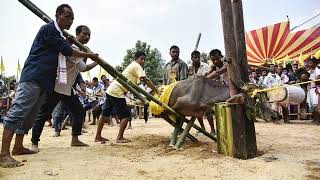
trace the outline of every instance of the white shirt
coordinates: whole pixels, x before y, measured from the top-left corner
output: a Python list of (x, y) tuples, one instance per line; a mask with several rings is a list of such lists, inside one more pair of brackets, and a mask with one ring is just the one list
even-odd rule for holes
[[(86, 64), (83, 60), (79, 60), (78, 58), (72, 57), (66, 57), (66, 61), (67, 77), (67, 84), (63, 84), (58, 82), (58, 79), (56, 79), (54, 91), (61, 94), (68, 95), (66, 96), (71, 96), (71, 93), (72, 87), (76, 79), (76, 78), (80, 71), (84, 71), (87, 65)], [(79, 48), (75, 46), (71, 46), (75, 49), (79, 49)]]
[[(318, 75), (319, 77), (320, 75), (320, 68), (318, 67), (314, 68), (316, 69), (309, 70), (310, 76), (310, 78), (308, 79), (312, 80), (316, 80)], [(315, 83), (314, 82), (310, 84), (312, 85), (310, 86), (315, 87)]]
[(193, 79), (197, 77), (204, 76), (208, 73), (209, 65), (207, 63), (200, 61), (200, 65), (197, 72), (195, 72), (195, 67), (191, 64), (188, 69), (190, 70), (188, 71), (192, 73), (191, 74), (190, 73), (188, 78)]
[(263, 82), (263, 84), (268, 85), (266, 86), (270, 87), (274, 85), (281, 85), (282, 83), (280, 76), (277, 74), (268, 73), (268, 74), (265, 78)]

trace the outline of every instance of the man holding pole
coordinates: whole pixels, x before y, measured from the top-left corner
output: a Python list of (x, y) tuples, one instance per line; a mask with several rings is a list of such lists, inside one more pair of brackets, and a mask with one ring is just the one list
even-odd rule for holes
[[(70, 56), (86, 58), (90, 58), (94, 60), (98, 60), (98, 56), (93, 53), (86, 53), (73, 49), (69, 43), (62, 37), (62, 31), (65, 29), (69, 29), (73, 22), (74, 16), (72, 9), (68, 4), (61, 4), (56, 11), (56, 20), (48, 23), (41, 27), (33, 43), (28, 57), (22, 71), (20, 82), (17, 88), (16, 99), (4, 120), (4, 127), (2, 139), (2, 144), (0, 158), (0, 166), (5, 167), (15, 167), (23, 165), (11, 157), (10, 152), (10, 144), (14, 133), (21, 134), (16, 136), (16, 143), (21, 144), (23, 140), (23, 134), (27, 132), (33, 125), (36, 116), (46, 96), (47, 92), (53, 92), (57, 75), (58, 61), (63, 61), (64, 56)], [(58, 78), (62, 81), (65, 73), (65, 69), (61, 68)]]
[[(107, 89), (106, 92), (106, 99), (102, 107), (102, 112), (97, 125), (97, 131), (95, 139), (95, 142), (101, 142), (103, 143), (109, 140), (102, 137), (101, 134), (102, 129), (106, 120), (110, 120), (113, 111), (114, 109), (116, 114), (120, 120), (120, 127), (118, 135), (116, 141), (118, 143), (127, 143), (131, 141), (123, 137), (124, 132), (126, 128), (127, 124), (131, 119), (131, 115), (130, 110), (126, 103), (125, 94), (129, 91), (118, 82), (114, 80)], [(148, 79), (142, 67), (144, 63), (146, 55), (144, 52), (139, 51), (135, 53), (135, 59), (122, 73), (128, 80), (137, 85), (141, 79), (149, 87), (157, 93), (160, 94), (159, 90), (155, 86), (150, 79)]]
[[(79, 98), (75, 93), (72, 87), (76, 83), (77, 76), (79, 76), (79, 72), (89, 71), (97, 65), (96, 61), (88, 65), (82, 60), (78, 60), (78, 58), (70, 57), (66, 57), (67, 80), (65, 84), (56, 80), (54, 91), (53, 93), (48, 93), (47, 97), (38, 114), (34, 123), (32, 131), (32, 151), (39, 152), (38, 145), (43, 128), (46, 120), (50, 118), (52, 113), (54, 109), (61, 100), (64, 103), (71, 113), (72, 119), (72, 135), (71, 146), (89, 146), (78, 139), (78, 137), (81, 133), (83, 122), (85, 116), (85, 112)], [(76, 28), (76, 37), (79, 42), (83, 44), (87, 44), (90, 39), (91, 34), (90, 30), (87, 26), (81, 25)], [(75, 49), (76, 47), (72, 47)], [(19, 145), (22, 146), (22, 144)]]

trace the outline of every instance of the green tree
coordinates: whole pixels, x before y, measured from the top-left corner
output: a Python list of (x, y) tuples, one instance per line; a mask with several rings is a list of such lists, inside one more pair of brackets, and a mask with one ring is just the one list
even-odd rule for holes
[(209, 57), (210, 56), (206, 53), (202, 52), (200, 55), (200, 60), (203, 62), (208, 63)]
[(135, 52), (140, 51), (142, 51), (146, 53), (146, 57), (144, 65), (144, 69), (146, 73), (147, 76), (157, 85), (160, 79), (161, 81), (163, 77), (164, 61), (162, 58), (161, 53), (156, 48), (152, 50), (151, 46), (146, 43), (139, 40), (140, 41), (137, 41), (134, 48), (130, 49), (127, 50), (127, 54), (125, 56), (123, 60), (122, 67), (124, 69), (134, 60), (134, 56)]
[(123, 67), (119, 65), (118, 65), (114, 67), (116, 68), (115, 69), (119, 71), (120, 72), (124, 71), (123, 70)]

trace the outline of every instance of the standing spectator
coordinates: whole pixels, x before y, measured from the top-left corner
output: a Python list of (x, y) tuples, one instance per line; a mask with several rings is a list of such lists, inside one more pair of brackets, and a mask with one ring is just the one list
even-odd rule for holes
[(172, 59), (165, 65), (164, 70), (165, 68), (164, 77), (164, 84), (167, 85), (168, 85), (175, 81), (180, 81), (186, 79), (187, 79), (187, 73), (188, 67), (186, 63), (182, 60), (179, 58), (180, 50), (178, 46), (174, 45), (170, 48), (170, 52), (169, 53)]
[(258, 84), (259, 80), (258, 76), (256, 72), (257, 71), (252, 71), (249, 77), (251, 83), (256, 84)]
[[(314, 120), (312, 121), (318, 124), (320, 123), (320, 115), (318, 111), (316, 109), (319, 104), (320, 88), (319, 82), (315, 83), (314, 81), (312, 84), (311, 82), (311, 87), (309, 91), (308, 90), (308, 95), (307, 99), (309, 106), (310, 112), (312, 113)], [(319, 61), (319, 60), (313, 57), (313, 58), (310, 59), (308, 63), (310, 76), (310, 80), (313, 80), (320, 79), (320, 68), (318, 67)]]
[(276, 73), (276, 68), (274, 64), (270, 64), (269, 68), (269, 72), (268, 74), (265, 78), (263, 82), (263, 84), (269, 87), (273, 86), (274, 85), (281, 85), (282, 83), (280, 76)]
[[(191, 53), (191, 57), (192, 63), (190, 67), (191, 76), (188, 77), (191, 79), (193, 79), (202, 76), (206, 76), (208, 73), (208, 64), (201, 61), (200, 60), (200, 52), (198, 51), (194, 51)], [(215, 135), (215, 131), (213, 118), (213, 114), (212, 110), (210, 110), (206, 112), (205, 116), (206, 116), (210, 126), (211, 130), (211, 134)], [(199, 117), (197, 118), (201, 127), (205, 130), (205, 127), (203, 121), (203, 117), (199, 118)]]

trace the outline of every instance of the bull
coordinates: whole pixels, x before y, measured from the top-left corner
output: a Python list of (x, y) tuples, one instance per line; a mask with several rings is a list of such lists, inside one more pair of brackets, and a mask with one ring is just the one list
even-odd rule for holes
[(266, 93), (259, 93), (254, 97), (244, 95), (251, 92), (255, 89), (259, 88), (258, 86), (251, 84), (245, 86), (240, 89), (241, 93), (233, 97), (230, 97), (229, 92), (229, 87), (225, 84), (210, 79), (205, 77), (200, 77), (195, 79), (189, 79), (181, 81), (173, 88), (169, 101), (168, 105), (178, 112), (186, 116), (199, 117), (203, 117), (206, 111), (210, 110), (216, 103), (223, 102), (236, 102), (240, 103), (245, 101), (249, 106), (253, 106), (259, 109), (260, 114), (263, 119), (270, 120), (274, 120), (279, 117), (278, 113), (272, 109), (269, 103), (267, 98)]

